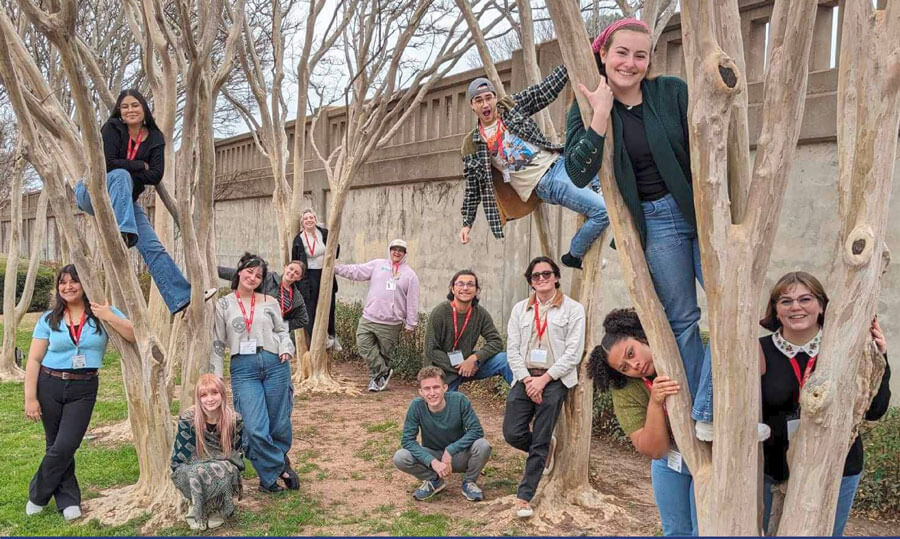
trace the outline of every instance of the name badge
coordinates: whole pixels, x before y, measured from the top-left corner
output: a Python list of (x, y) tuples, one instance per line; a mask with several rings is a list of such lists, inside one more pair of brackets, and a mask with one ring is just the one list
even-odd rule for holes
[(682, 465), (683, 461), (682, 456), (679, 451), (674, 450), (670, 450), (667, 455), (667, 467), (681, 474), (682, 469)]
[(787, 433), (788, 441), (791, 440), (798, 429), (800, 424), (800, 419), (789, 419), (787, 422)]
[(451, 363), (451, 366), (456, 367), (461, 364), (464, 360), (462, 352), (458, 350), (455, 350), (448, 353), (449, 358)]
[(257, 350), (257, 341), (253, 339), (246, 341), (240, 341), (239, 354), (245, 355), (250, 354), (256, 354)]
[(539, 349), (532, 349), (530, 355), (530, 362), (532, 366), (539, 367), (543, 367), (547, 365), (548, 361), (547, 354), (547, 350)]
[(391, 291), (396, 290), (396, 281), (393, 279), (391, 279), (386, 282), (386, 290)]
[(77, 354), (72, 357), (72, 369), (81, 369), (86, 368), (86, 356), (82, 354)]

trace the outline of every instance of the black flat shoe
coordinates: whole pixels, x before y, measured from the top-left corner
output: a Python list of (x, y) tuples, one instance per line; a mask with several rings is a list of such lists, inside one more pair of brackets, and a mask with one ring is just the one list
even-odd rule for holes
[(260, 492), (267, 493), (269, 494), (274, 493), (282, 492), (286, 489), (280, 485), (276, 482), (269, 486), (266, 486), (260, 483), (258, 488)]
[(582, 269), (582, 259), (568, 253), (561, 256), (561, 261), (563, 265), (576, 269)]
[(121, 235), (124, 242), (127, 248), (131, 248), (135, 246), (138, 242), (138, 238), (137, 234), (125, 232), (122, 232)]
[(284, 467), (279, 477), (284, 483), (287, 488), (291, 490), (298, 490), (300, 485), (299, 477), (296, 472), (292, 469), (289, 457), (285, 453), (285, 462)]

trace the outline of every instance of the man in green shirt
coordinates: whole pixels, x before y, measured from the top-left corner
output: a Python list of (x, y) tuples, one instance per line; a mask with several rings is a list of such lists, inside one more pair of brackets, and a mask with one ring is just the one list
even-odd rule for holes
[[(420, 397), (415, 398), (410, 405), (406, 416), (401, 439), (401, 448), (394, 454), (394, 463), (397, 468), (423, 481), (422, 485), (413, 493), (414, 499), (421, 501), (429, 498), (446, 488), (446, 479), (453, 472), (464, 472), (462, 483), (462, 494), (470, 501), (480, 501), (484, 499), (483, 491), (477, 486), (476, 481), (490, 456), (491, 446), (484, 437), (484, 433), (474, 409), (466, 396), (457, 392), (449, 393), (442, 369), (434, 366), (421, 368), (417, 376)], [(421, 431), (421, 444), (416, 440)]]
[[(501, 376), (511, 385), (513, 374), (509, 367), (502, 339), (494, 324), (488, 311), (479, 305), (478, 293), (480, 289), (477, 276), (470, 270), (460, 270), (450, 280), (448, 299), (434, 308), (429, 317), (425, 335), (424, 366), (434, 365), (442, 369), (450, 391), (454, 393), (463, 382), (497, 376)], [(475, 350), (480, 336), (484, 338), (484, 346)]]

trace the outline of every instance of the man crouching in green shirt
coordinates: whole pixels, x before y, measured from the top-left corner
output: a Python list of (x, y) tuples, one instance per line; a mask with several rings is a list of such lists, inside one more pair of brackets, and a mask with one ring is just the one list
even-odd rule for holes
[[(463, 472), (462, 493), (469, 501), (480, 501), (484, 499), (483, 491), (477, 486), (476, 481), (491, 454), (491, 447), (486, 439), (477, 416), (468, 398), (460, 392), (448, 392), (443, 370), (435, 365), (421, 368), (417, 376), (420, 397), (414, 399), (408, 408), (401, 439), (401, 448), (394, 454), (394, 463), (397, 468), (424, 481), (412, 495), (418, 501), (430, 498), (446, 487), (446, 479), (453, 472)], [(421, 444), (416, 440), (420, 430), (422, 437)]]

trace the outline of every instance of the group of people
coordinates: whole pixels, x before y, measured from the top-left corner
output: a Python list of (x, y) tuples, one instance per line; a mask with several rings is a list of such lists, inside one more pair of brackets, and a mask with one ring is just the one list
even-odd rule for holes
[[(536, 85), (499, 100), (490, 80), (475, 78), (466, 94), (477, 121), (461, 145), (465, 184), (459, 240), (466, 245), (481, 203), (493, 236), (502, 238), (506, 220), (523, 216), (540, 201), (563, 206), (585, 216), (560, 263), (579, 270), (584, 256), (609, 223), (597, 181), (609, 120), (614, 133), (613, 162), (615, 180), (639, 232), (653, 283), (677, 342), (686, 373), (698, 439), (712, 441), (712, 374), (710, 352), (701, 342), (696, 284), (703, 285), (690, 164), (686, 83), (675, 77), (648, 78), (652, 36), (645, 22), (625, 18), (608, 26), (591, 45), (602, 80), (596, 88), (577, 87), (592, 106), (591, 122), (584, 126), (577, 101), (568, 110), (565, 146), (550, 143), (531, 117), (554, 101), (569, 81), (564, 65)], [(463, 473), (462, 495), (473, 502), (485, 498), (477, 480), (492, 451), (470, 400), (458, 390), (468, 381), (498, 376), (510, 384), (502, 426), (504, 441), (528, 454), (516, 497), (516, 514), (525, 519), (533, 514), (531, 502), (542, 475), (554, 465), (555, 425), (569, 390), (576, 385), (585, 342), (585, 308), (560, 290), (561, 268), (549, 257), (533, 258), (523, 274), (531, 293), (513, 307), (507, 322), (506, 343), (479, 301), (480, 282), (473, 270), (460, 270), (450, 278), (447, 299), (432, 309), (425, 334), (423, 365), (417, 376), (419, 396), (410, 403), (394, 465), (422, 481), (412, 497), (422, 501), (444, 490), (450, 473)], [(195, 386), (194, 405), (180, 415), (172, 459), (172, 480), (190, 503), (186, 521), (195, 530), (219, 527), (234, 510), (231, 496), (240, 492), (244, 455), (253, 463), (262, 493), (300, 488), (290, 460), (292, 395), (290, 361), (296, 350), (291, 330), (303, 328), (308, 339), (313, 333), (328, 235), (311, 209), (303, 211), (291, 258), (280, 276), (260, 257), (246, 252), (235, 266), (218, 269), (233, 291), (216, 302), (210, 370)], [(53, 308), (38, 319), (26, 368), (25, 415), (44, 424), (48, 449), (30, 485), (26, 513), (42, 512), (52, 497), (67, 521), (82, 516), (73, 456), (86, 431), (97, 394), (99, 368), (111, 330), (126, 340), (135, 340), (132, 325), (114, 306), (89, 302), (73, 265), (60, 269)], [(603, 342), (590, 355), (595, 386), (612, 394), (616, 416), (638, 452), (652, 458), (651, 475), (664, 535), (697, 534), (692, 477), (672, 438), (664, 401), (684, 388), (656, 371), (647, 338), (633, 309), (616, 309), (605, 318)], [(788, 478), (787, 446), (799, 420), (799, 393), (815, 366), (827, 298), (821, 284), (808, 273), (792, 272), (774, 286), (762, 325), (773, 333), (759, 339), (763, 417), (758, 430), (765, 458), (766, 522), (773, 488)], [(123, 91), (102, 131), (107, 167), (107, 187), (124, 243), (139, 249), (170, 312), (176, 314), (190, 303), (191, 287), (157, 238), (136, 197), (149, 185), (157, 185), (164, 175), (164, 141), (145, 100), (137, 91)], [(368, 365), (369, 392), (385, 391), (393, 373), (390, 357), (402, 333), (418, 326), (419, 280), (408, 261), (409, 243), (399, 238), (389, 242), (387, 256), (359, 264), (336, 264), (336, 276), (370, 283), (356, 334), (357, 349)], [(833, 532), (841, 535), (859, 480), (864, 452), (858, 437), (849, 450)], [(888, 367), (866, 418), (878, 419), (890, 400)], [(336, 278), (327, 323), (327, 346), (339, 350), (334, 321)], [(91, 201), (83, 182), (75, 190), (78, 207), (91, 214)], [(874, 344), (884, 354), (887, 346), (876, 318), (870, 327)], [(234, 406), (229, 405), (224, 377), (227, 363)]]

